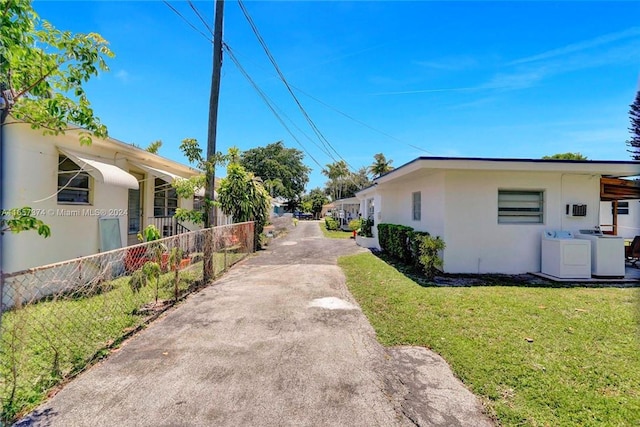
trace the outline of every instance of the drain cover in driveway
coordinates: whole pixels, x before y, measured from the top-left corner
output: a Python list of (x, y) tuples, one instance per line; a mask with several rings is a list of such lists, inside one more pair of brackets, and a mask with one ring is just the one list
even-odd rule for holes
[(308, 307), (315, 307), (328, 309), (333, 310), (355, 310), (358, 308), (351, 303), (344, 300), (334, 297), (327, 297), (323, 298), (315, 299), (308, 304)]

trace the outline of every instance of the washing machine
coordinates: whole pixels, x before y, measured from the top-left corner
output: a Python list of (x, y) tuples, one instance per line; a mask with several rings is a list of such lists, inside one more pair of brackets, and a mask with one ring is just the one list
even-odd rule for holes
[(591, 241), (591, 274), (596, 277), (607, 278), (623, 278), (625, 275), (625, 261), (624, 238), (620, 236), (605, 235), (599, 230), (581, 230), (575, 235), (576, 239), (581, 239)]
[(591, 240), (576, 239), (573, 233), (569, 231), (551, 230), (543, 231), (541, 246), (541, 272), (554, 277), (565, 279), (586, 279), (591, 278)]

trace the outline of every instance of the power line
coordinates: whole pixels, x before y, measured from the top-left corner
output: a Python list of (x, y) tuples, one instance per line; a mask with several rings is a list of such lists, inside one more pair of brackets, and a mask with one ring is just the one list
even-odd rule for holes
[(264, 93), (239, 62), (233, 52), (228, 45), (224, 45), (229, 57), (243, 75), (250, 83), (272, 112), (276, 118), (292, 137), (302, 148), (307, 155), (322, 169), (322, 165), (306, 150), (304, 146), (286, 124), (272, 104), (272, 102), (265, 93)]
[[(327, 139), (323, 135), (302, 105), (289, 84), (261, 35), (260, 34), (258, 29), (243, 3), (242, 0), (238, 0), (238, 3), (244, 15), (268, 58), (274, 67), (279, 77), (293, 98), (299, 109), (322, 144), (329, 147), (341, 159), (352, 169), (355, 170), (337, 151)], [(330, 157), (337, 162), (336, 158), (331, 155)]]
[[(260, 88), (241, 65), (233, 53), (228, 45), (224, 44), (225, 49), (236, 66), (243, 75), (246, 78), (270, 109), (277, 119), (292, 137), (301, 147), (308, 156), (322, 169), (322, 165), (306, 150), (304, 146), (293, 133), (282, 119), (276, 110), (277, 106), (270, 99)], [(166, 1), (163, 2), (186, 23), (193, 29), (205, 37), (207, 41), (212, 42), (212, 40), (196, 27), (178, 11)], [(210, 27), (206, 22), (197, 8), (190, 0), (189, 4), (200, 20), (206, 27), (209, 32), (213, 35), (212, 29)], [(310, 141), (315, 144), (315, 142), (307, 135), (289, 118), (283, 112), (282, 114)], [(330, 153), (324, 152), (330, 156), (331, 157)], [(321, 150), (323, 149), (318, 146)]]
[(212, 37), (211, 38), (208, 36), (203, 32), (196, 27), (166, 0), (163, 0), (163, 3), (167, 6), (185, 22), (194, 30), (203, 36), (207, 41), (212, 42), (213, 32), (209, 29), (210, 32)]
[(375, 128), (362, 121), (351, 116), (326, 103), (312, 95), (292, 85), (294, 89), (324, 106), (349, 119), (367, 128), (383, 135), (389, 138), (402, 143), (431, 155), (436, 155), (422, 148), (408, 143), (381, 130)]
[(191, 0), (189, 0), (188, 3), (197, 16), (200, 20), (205, 26), (209, 32), (213, 37), (213, 30), (200, 13), (198, 9), (196, 7)]
[[(363, 126), (388, 138), (430, 155), (434, 155), (436, 154), (423, 148), (409, 143), (390, 134), (374, 127), (361, 120), (358, 119), (330, 105), (300, 88), (292, 84), (289, 84), (292, 88), (327, 108)], [(264, 69), (261, 65), (249, 59), (248, 60), (257, 66)], [(236, 55), (245, 56), (237, 53), (236, 51)], [(273, 74), (271, 75), (277, 78), (277, 76)]]

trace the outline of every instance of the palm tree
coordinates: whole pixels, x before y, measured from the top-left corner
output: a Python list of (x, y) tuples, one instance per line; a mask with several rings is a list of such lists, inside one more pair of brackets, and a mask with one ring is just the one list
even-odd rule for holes
[(373, 175), (373, 178), (376, 178), (394, 169), (394, 167), (390, 165), (394, 160), (387, 160), (383, 153), (378, 153), (374, 155), (374, 163), (368, 168), (369, 172)]
[(344, 160), (341, 160), (336, 162), (332, 163), (326, 165), (326, 169), (322, 170), (323, 175), (327, 176), (330, 182), (328, 186), (332, 189), (332, 200), (339, 200), (341, 196), (344, 178), (349, 175), (349, 170), (348, 166)]

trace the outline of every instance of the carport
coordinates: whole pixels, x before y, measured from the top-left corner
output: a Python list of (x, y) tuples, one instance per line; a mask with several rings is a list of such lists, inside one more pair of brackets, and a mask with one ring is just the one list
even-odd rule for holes
[(601, 227), (612, 227), (612, 230), (602, 230), (606, 234), (618, 235), (618, 202), (622, 200), (629, 200), (640, 199), (640, 179), (625, 179), (610, 177), (602, 177), (600, 181), (600, 197), (601, 201), (612, 202), (612, 215), (613, 219), (612, 224), (601, 224)]

